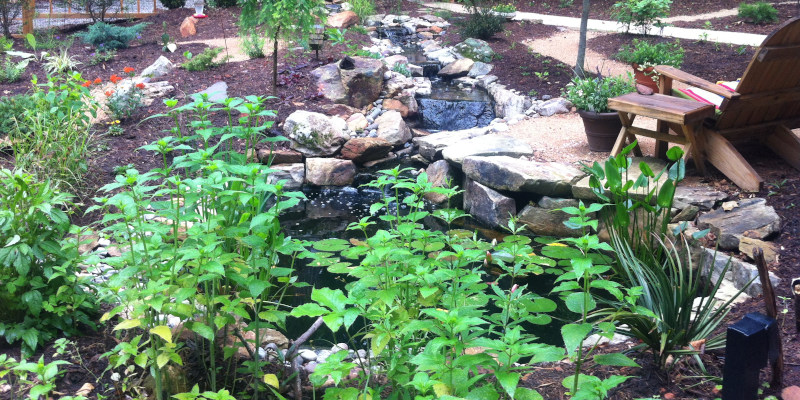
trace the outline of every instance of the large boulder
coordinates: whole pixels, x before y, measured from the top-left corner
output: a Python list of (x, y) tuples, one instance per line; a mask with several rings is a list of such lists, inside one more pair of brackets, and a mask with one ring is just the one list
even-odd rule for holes
[(380, 159), (386, 157), (393, 146), (389, 142), (381, 138), (359, 137), (348, 140), (343, 147), (341, 152), (341, 156), (346, 159), (361, 163)]
[(351, 11), (344, 11), (339, 13), (331, 15), (327, 18), (327, 25), (334, 28), (345, 29), (355, 25), (359, 22), (359, 17), (355, 12)]
[(293, 164), (284, 164), (271, 166), (272, 171), (268, 177), (268, 183), (275, 184), (280, 181), (284, 181), (283, 190), (296, 190), (301, 189), (305, 179), (305, 167), (303, 163), (295, 163)]
[(486, 157), (478, 156), (465, 158), (463, 164), (463, 171), (470, 178), (496, 190), (504, 190), (516, 192), (527, 192), (550, 196), (566, 196), (571, 195), (571, 186), (585, 175), (576, 168), (566, 164), (531, 161), (505, 156), (492, 156)]
[(405, 76), (399, 73), (393, 72), (391, 78), (386, 82), (385, 86), (386, 96), (389, 97), (393, 97), (397, 95), (406, 89), (410, 89), (415, 87), (414, 82), (411, 78)]
[(763, 239), (780, 231), (781, 220), (772, 206), (767, 206), (764, 198), (753, 198), (739, 201), (738, 205), (729, 211), (721, 208), (702, 215), (698, 219), (698, 228), (703, 229), (708, 228), (718, 239), (719, 248), (726, 250), (738, 249), (740, 238), (748, 230), (748, 236), (759, 239)]
[(332, 63), (317, 68), (311, 71), (311, 75), (315, 78), (318, 92), (323, 94), (325, 98), (330, 100), (335, 103), (347, 103), (347, 94), (340, 75), (338, 63)]
[(392, 110), (386, 112), (377, 118), (374, 122), (378, 125), (377, 132), (377, 137), (384, 139), (392, 145), (397, 146), (401, 145), (412, 139), (412, 135), (410, 130), (403, 119), (401, 114), (397, 111)]
[(466, 178), (464, 186), (465, 187), (464, 200), (464, 210), (469, 213), (479, 221), (493, 228), (505, 227), (507, 225), (509, 218), (516, 215), (516, 208), (515, 201), (511, 198), (507, 197), (492, 189)]
[(403, 118), (407, 118), (409, 113), (408, 107), (400, 101), (396, 99), (385, 99), (382, 104), (383, 110), (393, 110), (399, 112)]
[(454, 51), (467, 58), (487, 63), (491, 62), (495, 54), (495, 53), (487, 42), (474, 38), (469, 38), (464, 41), (454, 46)]
[(344, 186), (351, 185), (354, 179), (356, 172), (355, 164), (349, 160), (343, 160), (331, 158), (308, 158), (306, 161), (306, 181), (310, 184), (320, 186)]
[(534, 153), (528, 142), (508, 136), (498, 135), (487, 135), (477, 137), (457, 143), (452, 144), (444, 149), (442, 153), (443, 158), (455, 165), (461, 166), (463, 162), (467, 157), (474, 156), (509, 156), (513, 157), (530, 156)]
[(291, 147), (309, 157), (330, 156), (336, 153), (349, 137), (343, 133), (341, 127), (333, 123), (332, 119), (322, 114), (301, 110), (297, 110), (288, 116), (284, 123), (283, 130), (285, 135), (291, 142)]
[[(430, 164), (425, 171), (432, 186), (437, 188), (452, 187), (456, 186), (455, 180), (457, 177), (457, 172), (455, 168), (450, 165), (446, 160), (440, 160)], [(425, 199), (433, 203), (440, 205), (445, 203), (448, 201), (448, 197), (441, 193), (428, 192), (423, 195)]]
[(421, 137), (414, 138), (414, 142), (418, 147), (419, 154), (426, 159), (430, 161), (435, 161), (442, 158), (442, 150), (454, 143), (458, 143), (465, 140), (488, 134), (488, 127), (475, 128), (457, 131), (444, 131)]
[(715, 190), (707, 186), (700, 186), (694, 187), (684, 186), (680, 186), (675, 189), (674, 202), (675, 206), (679, 208), (683, 208), (687, 205), (694, 205), (705, 211), (710, 210), (719, 202), (725, 201), (728, 197), (726, 193)]
[(395, 98), (398, 100), (407, 108), (407, 117), (414, 117), (418, 114), (419, 110), (419, 106), (414, 94), (414, 89), (406, 89)]
[(460, 77), (465, 76), (468, 74), (474, 63), (472, 59), (467, 58), (463, 58), (449, 63), (437, 73), (444, 78), (451, 79)]
[(195, 17), (189, 16), (184, 19), (181, 23), (179, 29), (179, 33), (180, 31), (182, 37), (187, 37), (195, 35), (197, 33), (196, 24), (198, 21)]
[(582, 231), (570, 228), (563, 224), (572, 216), (559, 210), (565, 207), (578, 207), (578, 200), (572, 199), (558, 199), (545, 196), (536, 204), (530, 204), (526, 206), (520, 211), (518, 215), (520, 222), (524, 223), (531, 232), (536, 235), (560, 237), (576, 237), (581, 236)]
[(346, 92), (347, 104), (357, 108), (363, 108), (378, 99), (383, 86), (383, 76), (386, 70), (385, 64), (380, 60), (362, 57), (346, 57), (339, 62), (339, 70), (342, 84)]

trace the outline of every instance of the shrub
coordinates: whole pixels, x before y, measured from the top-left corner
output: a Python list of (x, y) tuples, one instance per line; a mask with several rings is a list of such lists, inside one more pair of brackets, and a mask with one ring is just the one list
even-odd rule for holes
[(352, 11), (356, 13), (362, 22), (366, 17), (375, 14), (375, 5), (373, 0), (351, 0), (350, 3), (352, 7)]
[(24, 136), (28, 130), (26, 124), (17, 125), (18, 120), (24, 120), (26, 111), (34, 109), (36, 102), (33, 96), (29, 94), (21, 94), (17, 95), (0, 98), (0, 137), (10, 136), (14, 130), (20, 130)]
[(127, 48), (132, 40), (140, 36), (141, 32), (149, 23), (141, 23), (128, 27), (113, 25), (108, 24), (104, 22), (98, 22), (89, 26), (87, 32), (80, 34), (84, 42), (91, 45), (100, 50), (113, 50)]
[(22, 10), (23, 2), (22, 0), (0, 0), (0, 27), (2, 27), (3, 37), (10, 39), (11, 37), (11, 28), (16, 18), (18, 18)]
[(464, 21), (460, 23), (460, 29), (459, 34), (464, 38), (476, 38), (484, 40), (488, 40), (495, 34), (502, 31), (505, 18), (490, 11), (491, 10), (478, 9), (470, 13), (469, 17)]
[(0, 315), (0, 335), (10, 343), (21, 341), (23, 354), (29, 354), (46, 341), (59, 334), (76, 334), (78, 323), (90, 325), (90, 315), (95, 308), (94, 295), (87, 290), (87, 282), (77, 277), (79, 256), (76, 239), (67, 239), (67, 233), (77, 233), (71, 226), (67, 211), (72, 207), (69, 195), (59, 192), (47, 181), (37, 181), (32, 175), (17, 171), (0, 170), (0, 240), (4, 245), (0, 250), (0, 300), (4, 310)]
[(186, 3), (186, 0), (160, 0), (161, 4), (168, 9), (173, 10), (171, 9), (176, 9), (184, 7)]
[(671, 0), (621, 0), (613, 5), (612, 16), (620, 23), (626, 25), (626, 31), (630, 30), (631, 25), (638, 27), (645, 35), (653, 25), (662, 25), (661, 18), (666, 18), (669, 14)]
[(189, 59), (181, 65), (188, 71), (204, 71), (221, 65), (225, 61), (219, 62), (215, 62), (214, 59), (225, 49), (220, 47), (214, 48), (207, 48), (201, 53), (197, 55), (193, 55), (188, 52), (184, 55)]
[(257, 58), (264, 58), (265, 54), (263, 50), (266, 40), (263, 36), (259, 35), (258, 32), (252, 32), (248, 33), (243, 33), (241, 36), (242, 40), (241, 45), (243, 51), (248, 57), (252, 59)]
[(608, 99), (614, 97), (629, 93), (635, 90), (631, 76), (626, 77), (618, 76), (616, 77), (606, 77), (586, 78), (574, 77), (570, 83), (564, 88), (564, 95), (577, 109), (581, 110), (601, 113), (610, 111), (608, 108)]
[(623, 46), (622, 50), (616, 54), (616, 58), (623, 62), (630, 63), (634, 63), (644, 68), (659, 65), (669, 65), (678, 68), (682, 65), (684, 57), (684, 50), (680, 45), (679, 41), (653, 44), (645, 40), (634, 39), (632, 45)]
[(755, 24), (759, 24), (774, 23), (778, 21), (778, 10), (771, 4), (763, 1), (759, 1), (752, 4), (742, 3), (739, 5), (738, 12), (738, 16), (747, 22)]
[(53, 75), (72, 71), (81, 63), (68, 54), (68, 46), (63, 48), (57, 53), (48, 55), (44, 57), (43, 69), (50, 75)]

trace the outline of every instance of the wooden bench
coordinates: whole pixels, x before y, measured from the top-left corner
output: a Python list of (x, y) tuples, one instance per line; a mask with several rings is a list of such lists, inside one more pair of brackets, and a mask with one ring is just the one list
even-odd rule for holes
[[(627, 144), (635, 141), (637, 135), (657, 139), (656, 155), (660, 157), (661, 149), (666, 149), (666, 143), (670, 142), (685, 145), (685, 158), (691, 155), (699, 172), (705, 174), (703, 141), (696, 140), (698, 132), (702, 132), (703, 120), (714, 116), (715, 106), (691, 100), (659, 94), (643, 95), (634, 92), (608, 100), (609, 108), (618, 112), (623, 126), (612, 150), (611, 156), (618, 155)], [(659, 121), (659, 127), (656, 131), (632, 126), (634, 121), (637, 116), (653, 118)], [(641, 151), (637, 145), (634, 149), (634, 155), (641, 156)], [(669, 128), (675, 133), (671, 135)]]

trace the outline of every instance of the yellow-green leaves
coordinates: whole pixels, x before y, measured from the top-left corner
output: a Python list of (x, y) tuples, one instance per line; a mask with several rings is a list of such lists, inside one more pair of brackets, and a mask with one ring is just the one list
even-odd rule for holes
[(149, 330), (150, 334), (156, 335), (160, 337), (168, 343), (172, 344), (172, 336), (171, 331), (169, 327), (164, 325), (160, 325), (162, 326), (157, 326)]
[(120, 323), (113, 329), (114, 331), (118, 330), (122, 330), (135, 328), (141, 326), (141, 320), (139, 319), (131, 319), (129, 320), (125, 320)]

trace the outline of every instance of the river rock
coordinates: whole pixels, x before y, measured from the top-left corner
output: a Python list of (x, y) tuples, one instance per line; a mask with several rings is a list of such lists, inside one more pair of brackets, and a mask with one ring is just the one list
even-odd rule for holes
[[(450, 165), (446, 160), (439, 160), (432, 163), (427, 167), (426, 172), (429, 182), (436, 188), (451, 187), (455, 186), (457, 175), (455, 168)], [(424, 198), (429, 201), (438, 205), (445, 204), (449, 200), (447, 196), (441, 193), (428, 192), (424, 194)]]
[(410, 130), (403, 119), (399, 111), (390, 110), (379, 116), (375, 121), (378, 125), (377, 133), (378, 137), (384, 139), (392, 145), (397, 146), (401, 145), (412, 139), (412, 135)]
[(399, 73), (393, 72), (391, 78), (386, 82), (385, 86), (386, 96), (389, 97), (393, 97), (397, 95), (406, 89), (414, 88), (414, 83), (412, 79), (403, 75)]
[(362, 108), (378, 99), (383, 86), (383, 76), (386, 71), (386, 67), (382, 61), (370, 58), (360, 57), (351, 57), (347, 56), (339, 62), (339, 66), (342, 85), (344, 86), (347, 96), (347, 104), (357, 108)]
[(333, 155), (348, 140), (348, 136), (344, 134), (340, 128), (335, 125), (331, 118), (319, 113), (312, 112), (301, 110), (297, 110), (288, 116), (284, 122), (283, 131), (287, 138), (290, 139), (292, 148), (310, 157), (327, 156)]
[(507, 225), (509, 218), (516, 215), (516, 206), (514, 200), (501, 194), (494, 190), (465, 177), (464, 210), (469, 213), (479, 221), (493, 228), (501, 228)]
[(429, 161), (435, 161), (442, 158), (441, 152), (445, 148), (454, 143), (458, 143), (476, 137), (488, 134), (488, 127), (482, 127), (463, 130), (453, 131), (444, 131), (420, 137), (414, 138), (414, 143), (419, 147), (419, 154)]
[(526, 192), (549, 196), (567, 196), (571, 194), (572, 185), (586, 175), (576, 168), (566, 164), (532, 161), (506, 156), (478, 156), (465, 158), (463, 162), (463, 171), (471, 179), (494, 189), (518, 192)]
[(349, 130), (355, 132), (359, 132), (365, 130), (369, 126), (369, 122), (363, 113), (355, 113), (347, 119), (347, 125)]
[(303, 360), (307, 362), (310, 361), (315, 361), (317, 358), (317, 353), (310, 349), (303, 349), (298, 352), (298, 354)]
[(310, 184), (320, 186), (348, 186), (352, 183), (356, 173), (356, 169), (355, 165), (352, 161), (329, 158), (308, 158), (306, 161), (306, 181)]
[(443, 68), (438, 72), (438, 75), (444, 77), (442, 78), (451, 79), (466, 76), (472, 67), (475, 62), (471, 59), (467, 58), (463, 58), (450, 63), (449, 63)]
[(469, 38), (464, 41), (455, 45), (454, 47), (454, 51), (466, 58), (487, 63), (491, 62), (495, 54), (495, 53), (487, 42), (474, 38)]
[(272, 165), (302, 163), (303, 161), (303, 157), (302, 153), (296, 151), (285, 149), (258, 149), (257, 156), (261, 163), (268, 163), (271, 157)]
[(473, 65), (470, 69), (467, 76), (473, 78), (475, 78), (489, 74), (494, 67), (490, 64), (478, 61), (473, 64)]
[[(742, 289), (752, 280), (752, 284), (743, 292), (750, 296), (757, 296), (762, 294), (763, 289), (758, 275), (758, 271), (755, 265), (748, 263), (712, 249), (704, 249), (702, 264), (702, 272), (706, 277), (711, 272), (711, 285), (715, 284), (721, 275), (727, 264), (730, 262), (730, 264), (724, 278), (731, 281), (736, 289)], [(769, 272), (769, 277), (773, 287), (778, 287), (780, 280), (774, 273)]]
[(684, 186), (680, 186), (675, 189), (674, 204), (677, 208), (682, 208), (686, 205), (694, 205), (705, 211), (710, 210), (719, 202), (725, 201), (728, 197), (726, 193), (718, 191), (706, 186), (690, 187)]
[(545, 196), (536, 204), (530, 204), (524, 207), (518, 215), (520, 222), (524, 223), (532, 233), (536, 235), (562, 237), (577, 237), (581, 236), (581, 231), (570, 228), (563, 224), (572, 216), (559, 210), (565, 207), (577, 207), (579, 203), (574, 199), (553, 198)]
[(346, 159), (359, 163), (367, 162), (380, 159), (386, 156), (392, 148), (392, 145), (384, 139), (378, 138), (361, 137), (351, 139), (342, 147), (341, 156)]
[(766, 200), (762, 198), (753, 198), (740, 201), (738, 206), (729, 211), (725, 211), (721, 208), (702, 215), (698, 219), (698, 228), (703, 229), (710, 228), (712, 233), (717, 237), (720, 248), (727, 250), (737, 249), (739, 245), (739, 239), (745, 231), (750, 231), (759, 239), (763, 239), (780, 231), (780, 218), (772, 206), (766, 206)]
[(754, 252), (756, 248), (761, 248), (763, 252), (764, 258), (767, 263), (770, 263), (778, 261), (780, 251), (777, 245), (773, 243), (763, 241), (758, 239), (750, 238), (743, 234), (740, 239), (738, 248), (740, 252), (746, 255), (750, 260), (754, 259)]
[(318, 91), (324, 95), (324, 97), (335, 103), (347, 103), (347, 94), (340, 75), (339, 67), (337, 63), (332, 63), (317, 68), (311, 71), (311, 75), (315, 78)]
[(170, 60), (163, 56), (159, 56), (159, 58), (152, 64), (143, 70), (140, 74), (141, 77), (146, 78), (155, 79), (163, 76), (168, 74), (175, 69), (175, 66)]
[(396, 99), (385, 99), (382, 104), (384, 110), (393, 110), (399, 112), (403, 118), (407, 118), (409, 114), (409, 109), (403, 103)]
[(397, 54), (387, 57), (383, 58), (382, 61), (386, 64), (388, 69), (392, 70), (395, 66), (400, 65), (408, 65), (408, 58), (402, 55)]
[(414, 94), (414, 89), (407, 89), (400, 93), (396, 98), (399, 101), (406, 107), (407, 111), (407, 116), (403, 116), (405, 117), (412, 118), (418, 115), (419, 110), (419, 106)]
[(302, 163), (297, 163), (293, 164), (289, 164), (275, 165), (271, 166), (272, 172), (268, 177), (267, 182), (270, 184), (275, 184), (281, 181), (285, 181), (283, 188), (286, 190), (296, 190), (301, 189), (305, 179), (305, 165)]
[[(447, 65), (457, 60), (457, 58), (449, 49), (445, 48), (440, 48), (433, 51), (426, 53), (426, 57), (430, 60), (437, 61), (443, 65)], [(426, 49), (435, 49), (438, 45), (436, 46), (430, 46)]]
[[(526, 111), (531, 105), (531, 99), (508, 89), (504, 85), (496, 84), (491, 84), (486, 88), (495, 102), (495, 113), (498, 118), (502, 118), (509, 119), (518, 116), (524, 116)], [(483, 81), (479, 80), (479, 86)]]
[(345, 29), (351, 27), (359, 22), (359, 17), (355, 12), (351, 11), (344, 11), (339, 13), (328, 16), (327, 21), (327, 25), (333, 28)]
[(442, 150), (442, 154), (443, 158), (455, 165), (461, 166), (465, 158), (472, 156), (508, 156), (513, 157), (530, 156), (534, 153), (530, 146), (525, 141), (507, 136), (493, 134), (484, 136), (477, 137), (451, 145)]

